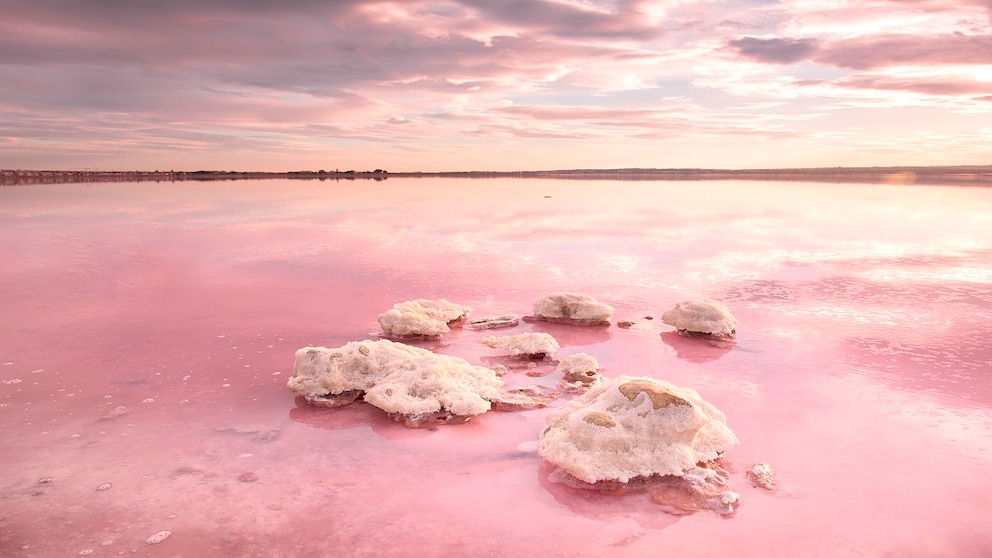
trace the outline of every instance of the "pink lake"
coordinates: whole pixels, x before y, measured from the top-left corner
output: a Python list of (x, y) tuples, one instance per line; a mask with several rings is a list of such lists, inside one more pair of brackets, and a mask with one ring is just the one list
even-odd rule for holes
[[(91, 556), (632, 557), (987, 557), (992, 549), (992, 188), (974, 187), (723, 181), (698, 182), (514, 179), (391, 178), (384, 181), (267, 181), (43, 185), (0, 187), (0, 555), (7, 557)], [(556, 291), (584, 292), (617, 308), (614, 320), (633, 319), (630, 329), (523, 323), (500, 334), (545, 330), (561, 342), (560, 358), (580, 351), (596, 356), (606, 376), (647, 375), (694, 389), (724, 412), (741, 443), (726, 453), (743, 506), (731, 520), (710, 512), (673, 517), (642, 496), (589, 494), (547, 480), (551, 468), (531, 450), (550, 409), (490, 412), (467, 423), (428, 430), (407, 429), (365, 403), (334, 410), (310, 407), (285, 389), (297, 348), (378, 338), (377, 315), (401, 300), (442, 297), (473, 308), (472, 318), (529, 313), (533, 300)], [(696, 295), (724, 300), (741, 322), (733, 349), (677, 336), (658, 317), (675, 303)], [(487, 332), (456, 329), (440, 341), (417, 344), (479, 364), (490, 364), (498, 352), (480, 344)], [(772, 465), (781, 485), (771, 492), (749, 486), (743, 472), (756, 461)], [(507, 383), (553, 385), (558, 376), (509, 372)], [(164, 529), (172, 535), (154, 546), (144, 539)]]

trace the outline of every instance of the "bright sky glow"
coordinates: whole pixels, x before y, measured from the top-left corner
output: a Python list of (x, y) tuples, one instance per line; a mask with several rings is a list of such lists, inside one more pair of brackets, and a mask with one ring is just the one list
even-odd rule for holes
[(211, 0), (196, 2), (107, 2), (103, 0), (0, 1), (0, 168), (143, 170), (347, 170), (431, 171), (651, 167), (739, 168), (988, 164), (992, 159), (992, 0), (532, 0), (290, 1), (275, 3)]

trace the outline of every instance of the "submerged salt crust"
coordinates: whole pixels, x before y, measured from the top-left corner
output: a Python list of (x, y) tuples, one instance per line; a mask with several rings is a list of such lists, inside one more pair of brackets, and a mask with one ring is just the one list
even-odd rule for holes
[(438, 300), (416, 299), (395, 304), (393, 308), (379, 315), (378, 322), (385, 334), (401, 337), (415, 336), (430, 337), (439, 337), (450, 331), (449, 323), (465, 318), (473, 311), (469, 307), (456, 304), (442, 298)]
[(352, 391), (363, 391), (365, 401), (389, 413), (411, 415), (436, 412), (446, 410), (457, 415), (478, 415), (491, 409), (491, 400), (500, 398), (503, 392), (503, 383), (492, 369), (473, 365), (461, 358), (436, 354), (428, 350), (387, 340), (349, 342), (340, 348), (306, 347), (297, 350), (293, 373), (287, 384), (290, 390), (311, 400), (315, 400)]
[(703, 299), (699, 300), (688, 300), (676, 304), (675, 307), (663, 313), (661, 318), (664, 323), (671, 325), (682, 331), (715, 335), (715, 336), (730, 337), (736, 334), (738, 320), (723, 303), (710, 299)]
[(739, 441), (727, 425), (725, 415), (715, 407), (701, 398), (695, 390), (677, 387), (667, 382), (647, 377), (622, 376), (593, 387), (585, 394), (548, 415), (539, 445), (539, 455), (578, 479), (590, 483), (606, 480), (628, 481), (633, 478), (655, 475), (680, 477), (700, 472), (696, 464), (713, 461)]
[(608, 324), (615, 310), (612, 306), (599, 302), (589, 295), (567, 292), (559, 292), (542, 297), (533, 303), (533, 311), (535, 317), (557, 321), (569, 322), (592, 325), (601, 324)]

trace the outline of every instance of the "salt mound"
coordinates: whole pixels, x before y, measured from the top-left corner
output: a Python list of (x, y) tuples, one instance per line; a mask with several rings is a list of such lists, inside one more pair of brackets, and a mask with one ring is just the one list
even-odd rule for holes
[(541, 356), (554, 359), (560, 347), (558, 342), (552, 335), (545, 333), (522, 333), (522, 334), (503, 336), (491, 336), (483, 338), (482, 342), (489, 347), (500, 349), (512, 355)]
[[(545, 405), (551, 394), (537, 393), (532, 397), (519, 388), (507, 389), (494, 370), (471, 364), (461, 358), (436, 354), (428, 350), (386, 340), (350, 342), (339, 348), (305, 347), (298, 350), (292, 376), (287, 383), (289, 389), (317, 405), (337, 406), (355, 401), (363, 397), (365, 401), (405, 421), (408, 426), (421, 426), (436, 422), (445, 422), (453, 415), (465, 418), (491, 410), (493, 401), (502, 409), (539, 407)], [(418, 416), (431, 418), (418, 423)]]
[(597, 373), (600, 367), (598, 361), (591, 355), (579, 352), (568, 356), (561, 360), (557, 366), (556, 370), (563, 373), (562, 383), (567, 387), (578, 388), (582, 388), (590, 386), (600, 382), (603, 378)]
[(614, 307), (596, 301), (592, 296), (582, 294), (559, 292), (544, 297), (534, 302), (533, 307), (534, 315), (528, 317), (534, 319), (582, 325), (608, 325), (614, 312)]
[(738, 321), (724, 304), (710, 299), (703, 300), (688, 300), (677, 304), (674, 308), (663, 313), (662, 321), (677, 328), (681, 332), (688, 332), (706, 334), (719, 337), (731, 337), (735, 335)]
[(542, 457), (577, 479), (584, 482), (615, 481), (626, 483), (632, 479), (649, 477), (653, 475), (681, 477), (693, 483), (703, 482), (716, 474), (712, 469), (698, 466), (713, 461), (739, 441), (727, 426), (725, 415), (691, 389), (677, 387), (667, 382), (647, 377), (622, 376), (590, 388), (587, 393), (548, 415), (538, 450)]
[(378, 316), (378, 322), (384, 333), (395, 336), (404, 337), (416, 336), (437, 338), (450, 331), (449, 323), (466, 318), (472, 309), (468, 307), (452, 303), (443, 298), (436, 301), (424, 299), (418, 299), (395, 304), (393, 308)]

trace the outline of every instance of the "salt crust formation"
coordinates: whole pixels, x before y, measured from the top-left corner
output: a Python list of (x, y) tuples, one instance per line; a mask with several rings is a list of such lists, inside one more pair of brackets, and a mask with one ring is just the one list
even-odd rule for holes
[(693, 390), (648, 377), (623, 376), (589, 388), (588, 392), (548, 415), (538, 448), (541, 457), (582, 482), (617, 481), (622, 483), (655, 475), (680, 477), (694, 484), (703, 483), (717, 475), (716, 468), (706, 466), (739, 441), (727, 426), (725, 415)]
[(593, 297), (588, 295), (564, 292), (557, 292), (539, 299), (533, 303), (533, 316), (529, 316), (530, 319), (544, 320), (548, 321), (581, 325), (608, 325), (615, 309), (611, 306), (599, 302)]
[(512, 355), (542, 357), (554, 359), (560, 347), (556, 339), (548, 333), (522, 333), (522, 334), (502, 336), (491, 336), (483, 338), (481, 342), (490, 347), (499, 349)]
[(555, 369), (563, 373), (562, 381), (565, 387), (584, 388), (600, 382), (603, 378), (597, 373), (600, 367), (598, 361), (591, 355), (579, 352), (568, 356), (561, 360)]
[(416, 417), (439, 413), (467, 417), (484, 413), (495, 406), (503, 410), (540, 407), (557, 395), (521, 388), (507, 389), (494, 370), (471, 364), (461, 358), (437, 354), (428, 350), (387, 340), (349, 342), (340, 348), (306, 347), (297, 350), (292, 377), (288, 381), (288, 388), (316, 405), (335, 407), (361, 399), (393, 415), (405, 417), (407, 426), (419, 426)]
[(676, 304), (674, 308), (664, 312), (661, 318), (664, 323), (675, 327), (681, 332), (705, 334), (717, 337), (729, 338), (735, 335), (738, 321), (724, 304), (711, 299), (689, 300)]
[(452, 303), (443, 298), (436, 301), (424, 299), (419, 299), (397, 303), (389, 310), (379, 316), (377, 321), (385, 334), (400, 337), (424, 337), (437, 338), (450, 331), (449, 323), (466, 318), (473, 309)]
[(766, 463), (760, 462), (751, 466), (746, 473), (746, 477), (749, 483), (753, 486), (767, 490), (773, 490), (777, 484), (772, 468)]

